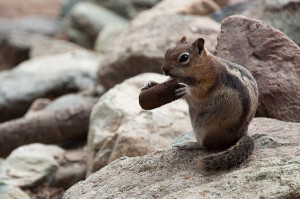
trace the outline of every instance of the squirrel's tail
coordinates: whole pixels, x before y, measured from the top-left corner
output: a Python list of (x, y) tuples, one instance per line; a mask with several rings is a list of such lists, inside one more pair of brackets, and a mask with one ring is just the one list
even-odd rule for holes
[(205, 158), (200, 159), (200, 163), (201, 171), (206, 172), (206, 173), (219, 171), (224, 170), (228, 170), (237, 166), (244, 162), (252, 153), (254, 149), (254, 140), (247, 135), (245, 135), (234, 145), (228, 149), (224, 151), (214, 154), (203, 157)]

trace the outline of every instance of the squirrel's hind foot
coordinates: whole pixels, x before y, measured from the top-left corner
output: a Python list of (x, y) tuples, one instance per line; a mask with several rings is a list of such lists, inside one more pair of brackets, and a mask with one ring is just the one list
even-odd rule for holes
[(197, 142), (186, 142), (186, 143), (172, 146), (175, 147), (180, 150), (186, 150), (190, 151), (197, 150), (203, 150), (204, 148)]

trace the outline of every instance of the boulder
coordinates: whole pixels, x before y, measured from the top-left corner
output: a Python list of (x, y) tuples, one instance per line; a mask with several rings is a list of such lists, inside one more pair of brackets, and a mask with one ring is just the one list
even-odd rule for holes
[(104, 27), (108, 25), (112, 26), (113, 25), (117, 26), (120, 25), (125, 25), (128, 23), (126, 19), (110, 11), (91, 2), (80, 2), (76, 4), (65, 18), (64, 21), (64, 31), (67, 36), (71, 41), (90, 49), (93, 49), (96, 38), (98, 34)]
[(151, 153), (141, 157), (124, 157), (117, 160), (93, 174), (84, 181), (78, 183), (65, 192), (63, 199), (81, 198), (79, 199), (98, 198), (162, 198), (166, 199), (181, 198), (207, 198), (211, 199), (246, 198), (289, 198), (284, 196), (300, 189), (299, 179), (295, 176), (300, 176), (300, 161), (299, 152), (300, 148), (299, 139), (300, 123), (284, 122), (272, 119), (262, 118), (255, 118), (250, 125), (249, 132), (255, 139), (255, 148), (254, 153), (249, 160), (239, 167), (233, 170), (212, 175), (202, 175), (197, 169), (194, 162), (208, 152), (200, 151), (183, 151), (175, 149), (168, 149)]
[(42, 182), (48, 181), (49, 182), (53, 180), (56, 172), (58, 168), (58, 162), (55, 160), (64, 154), (64, 150), (56, 146), (37, 144), (32, 144), (20, 147), (13, 151), (7, 158), (2, 165), (0, 173), (0, 178), (1, 183), (17, 186), (24, 187), (31, 187), (39, 184)]
[(96, 74), (101, 58), (95, 54), (84, 51), (77, 51), (57, 55), (40, 57), (24, 62), (12, 70), (0, 74), (0, 122), (1, 122), (20, 117), (25, 114), (30, 105), (36, 98), (47, 97), (57, 97), (63, 94), (84, 90), (93, 86), (96, 82)]
[(24, 192), (19, 188), (15, 186), (10, 185), (0, 184), (0, 198), (3, 199), (30, 199), (30, 197)]
[(241, 65), (250, 70), (257, 81), (260, 94), (257, 116), (261, 116), (279, 119), (279, 120), (300, 122), (300, 47), (292, 41), (280, 31), (265, 24), (260, 21), (255, 20), (240, 16), (233, 16), (225, 19), (222, 23), (221, 32), (218, 39), (218, 44), (216, 48), (216, 54), (223, 58)]
[(137, 0), (113, 0), (115, 1), (107, 0), (87, 0), (96, 3), (101, 6), (105, 7), (126, 18), (131, 19), (138, 15), (140, 12), (150, 8), (157, 4), (157, 3), (161, 1), (162, 0), (149, 0), (145, 1)]
[[(191, 40), (201, 37), (205, 38), (207, 46), (210, 51), (214, 51), (217, 40), (217, 36), (220, 30), (220, 25), (209, 18), (203, 17), (175, 14), (157, 13), (153, 7), (153, 11), (151, 10), (141, 14), (135, 19), (133, 20), (128, 29), (123, 32), (115, 43), (113, 51), (106, 56), (105, 60), (98, 71), (98, 75), (101, 83), (106, 89), (110, 88), (126, 79), (144, 72), (154, 72), (161, 73), (161, 64), (167, 49), (179, 42), (183, 35), (185, 35)], [(153, 12), (153, 14), (148, 14), (148, 12)]]
[(143, 74), (127, 80), (111, 89), (100, 98), (98, 102), (94, 107), (91, 114), (89, 131), (88, 136), (88, 166), (87, 173), (88, 175), (110, 163), (110, 162), (123, 156), (140, 156), (169, 146), (174, 138), (183, 132), (191, 129), (187, 111), (188, 111), (187, 104), (182, 100), (178, 100), (154, 110), (148, 111), (143, 110), (139, 105), (138, 98), (140, 89), (147, 80), (153, 80), (158, 82), (162, 82), (166, 79), (162, 75), (154, 74)]

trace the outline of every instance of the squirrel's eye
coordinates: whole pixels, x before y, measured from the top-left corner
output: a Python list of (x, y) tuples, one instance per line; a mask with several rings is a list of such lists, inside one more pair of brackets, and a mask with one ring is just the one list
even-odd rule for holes
[(179, 62), (183, 64), (187, 64), (189, 60), (189, 53), (183, 53), (180, 55)]

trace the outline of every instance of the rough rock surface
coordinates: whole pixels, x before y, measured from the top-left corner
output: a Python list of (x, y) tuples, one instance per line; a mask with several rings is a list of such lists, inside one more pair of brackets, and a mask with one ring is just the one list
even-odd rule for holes
[(86, 89), (92, 86), (96, 83), (96, 75), (99, 64), (101, 60), (101, 57), (85, 51), (76, 51), (57, 55), (40, 57), (26, 62), (24, 62), (12, 70), (0, 74), (0, 122), (6, 121), (12, 119), (22, 116), (27, 110), (34, 99), (42, 97), (56, 97), (66, 93), (78, 91)]
[(111, 11), (97, 5), (91, 2), (78, 2), (72, 9), (69, 14), (65, 17), (64, 22), (64, 31), (70, 40), (87, 48), (93, 49), (95, 40), (97, 36), (101, 29), (107, 25), (117, 25), (115, 26), (127, 24), (127, 20), (116, 14)]
[(11, 185), (0, 184), (0, 198), (3, 199), (30, 199), (30, 197), (24, 192), (19, 188)]
[(95, 198), (162, 198), (166, 199), (181, 198), (205, 198), (209, 199), (216, 198), (220, 199), (237, 198), (280, 198), (287, 193), (300, 188), (300, 183), (298, 177), (300, 173), (300, 160), (299, 156), (300, 146), (300, 123), (284, 122), (272, 119), (258, 118), (253, 120), (250, 126), (249, 132), (255, 139), (255, 150), (249, 161), (247, 161), (239, 168), (230, 171), (208, 176), (203, 176), (197, 170), (194, 163), (195, 159), (203, 156), (203, 152), (196, 152), (180, 151), (175, 149), (171, 149), (155, 152), (141, 157), (129, 158), (124, 157), (117, 160), (92, 175), (84, 181), (78, 183), (69, 189), (64, 195), (63, 199), (69, 199), (78, 198), (82, 199)]
[(101, 68), (99, 69), (98, 74), (100, 81), (105, 88), (110, 88), (116, 84), (121, 82), (126, 79), (144, 72), (156, 72), (161, 73), (161, 63), (166, 51), (169, 47), (173, 46), (179, 42), (183, 35), (187, 35), (188, 39), (193, 40), (199, 37), (203, 37), (206, 41), (207, 46), (210, 51), (214, 51), (220, 27), (218, 23), (206, 17), (202, 17), (174, 14), (146, 14), (149, 12), (156, 12), (154, 8), (154, 10), (147, 11), (147, 13), (143, 13), (133, 20), (128, 29), (121, 34), (119, 38), (115, 43), (114, 50), (108, 54)]
[(56, 146), (37, 144), (32, 144), (24, 146), (18, 148), (11, 153), (4, 162), (1, 168), (0, 175), (0, 182), (11, 185), (23, 187), (30, 187), (42, 182), (43, 181), (49, 181), (53, 180), (55, 174), (58, 168), (58, 163), (56, 159), (64, 154), (64, 150)]
[(239, 16), (233, 16), (227, 18), (223, 21), (216, 49), (217, 55), (228, 60), (244, 66), (251, 71), (257, 81), (260, 94), (258, 110), (257, 115), (287, 121), (300, 122), (300, 48), (284, 34), (278, 30), (262, 23), (262, 22)]
[(141, 88), (146, 81), (151, 80), (162, 82), (166, 79), (162, 75), (154, 74), (143, 74), (138, 76), (134, 77), (111, 89), (99, 99), (99, 101), (94, 107), (91, 115), (88, 139), (88, 174), (97, 170), (114, 160), (123, 156), (140, 156), (156, 150), (164, 148), (170, 145), (173, 139), (181, 133), (191, 129), (189, 118), (187, 113), (188, 109), (186, 103), (182, 100), (178, 100), (154, 110), (150, 111), (144, 111), (139, 105), (138, 98)]

